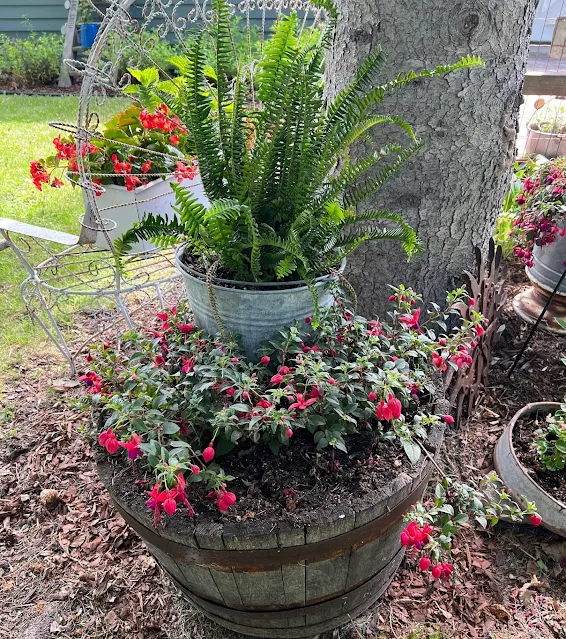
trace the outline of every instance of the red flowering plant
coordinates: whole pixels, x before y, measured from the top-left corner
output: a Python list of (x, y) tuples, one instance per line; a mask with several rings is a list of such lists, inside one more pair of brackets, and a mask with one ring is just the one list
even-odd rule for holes
[(373, 430), (377, 447), (381, 438), (397, 442), (413, 464), (421, 457), (421, 444), (431, 427), (441, 421), (453, 422), (451, 415), (436, 415), (433, 409), (441, 372), (448, 367), (467, 367), (477, 334), (483, 330), (484, 318), (472, 308), (471, 320), (460, 319), (455, 328), (448, 329), (449, 316), (458, 315), (462, 303), (472, 304), (462, 288), (449, 293), (445, 310), (433, 304), (424, 318), (421, 312), (422, 299), (413, 290), (402, 287), (394, 289), (389, 321), (368, 320), (355, 314), (340, 297), (321, 317), (319, 325), (305, 334), (295, 325), (280, 331), (279, 338), (265, 345), (256, 362), (248, 362), (238, 354), (238, 343), (208, 336), (194, 326), (184, 311), (177, 308), (158, 314), (159, 325), (154, 329), (126, 335), (119, 351), (102, 345), (89, 354), (91, 370), (81, 377), (88, 395), (104, 417), (98, 443), (113, 455), (123, 450), (134, 464), (142, 464), (154, 477), (155, 485), (148, 502), (157, 524), (163, 511), (171, 516), (182, 502), (190, 514), (194, 511), (187, 498), (187, 486), (205, 483), (208, 496), (215, 499), (220, 510), (225, 512), (238, 498), (227, 486), (232, 478), (222, 471), (221, 456), (236, 446), (248, 443), (269, 447), (275, 455), (294, 438), (300, 438), (321, 453), (334, 449), (348, 453), (348, 437), (365, 430)]
[(538, 246), (543, 247), (554, 242), (558, 237), (566, 235), (566, 158), (558, 158), (541, 165), (537, 172), (525, 178), (522, 183), (522, 192), (515, 198), (519, 207), (510, 235), (515, 241), (514, 253), (528, 266), (532, 267), (534, 263), (533, 258), (533, 247)]
[(535, 503), (522, 498), (525, 504), (524, 508), (514, 501), (509, 491), (505, 489), (496, 473), (493, 472), (479, 479), (477, 487), (468, 483), (456, 482), (445, 476), (435, 487), (434, 502), (430, 508), (426, 508), (422, 503), (418, 502), (405, 517), (407, 525), (401, 534), (401, 544), (409, 549), (421, 572), (430, 573), (431, 578), (448, 580), (453, 576), (454, 568), (450, 560), (451, 555), (450, 550), (454, 538), (470, 520), (476, 521), (481, 527), (494, 526), (501, 519), (512, 522), (522, 522), (527, 518), (532, 525), (538, 526), (543, 522), (536, 511)]
[[(134, 105), (116, 115), (103, 125), (102, 134), (94, 136), (89, 144), (81, 146), (81, 155), (88, 161), (94, 184), (102, 186), (94, 192), (99, 196), (104, 192), (103, 185), (112, 184), (123, 186), (130, 191), (151, 181), (172, 175), (180, 182), (185, 178), (193, 178), (198, 172), (195, 160), (185, 160), (191, 153), (189, 146), (187, 129), (165, 104), (161, 104), (153, 111)], [(57, 188), (63, 186), (62, 176), (67, 175), (72, 182), (76, 181), (78, 173), (77, 143), (73, 135), (66, 137), (59, 135), (52, 140), (56, 152), (49, 157), (31, 162), (30, 171), (33, 183), (41, 191), (44, 184)]]

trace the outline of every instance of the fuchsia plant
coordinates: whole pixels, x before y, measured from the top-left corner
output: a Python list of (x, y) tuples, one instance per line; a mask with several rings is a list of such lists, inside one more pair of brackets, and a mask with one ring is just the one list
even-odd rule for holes
[(566, 158), (558, 158), (542, 165), (536, 174), (531, 175), (523, 180), (522, 192), (518, 196), (516, 201), (520, 208), (513, 224), (513, 230), (509, 233), (516, 243), (514, 251), (516, 256), (522, 260), (529, 267), (533, 267), (533, 247), (538, 246), (543, 247), (556, 241), (557, 237), (566, 235), (566, 211), (564, 206), (566, 202)]
[[(237, 497), (226, 488), (233, 478), (222, 472), (221, 457), (235, 446), (248, 442), (269, 447), (274, 454), (298, 436), (321, 452), (334, 448), (347, 453), (348, 436), (369, 429), (381, 437), (396, 441), (414, 464), (421, 455), (420, 441), (425, 439), (431, 426), (440, 421), (453, 422), (451, 415), (437, 416), (433, 409), (441, 372), (450, 366), (456, 369), (468, 366), (477, 334), (484, 329), (485, 319), (470, 304), (471, 320), (461, 319), (458, 309), (469, 300), (463, 288), (449, 293), (445, 310), (433, 304), (425, 314), (420, 296), (402, 286), (394, 290), (388, 323), (356, 316), (341, 297), (321, 318), (320, 324), (305, 334), (295, 326), (282, 330), (277, 339), (266, 345), (257, 362), (248, 362), (239, 355), (237, 343), (212, 337), (195, 328), (183, 310), (173, 308), (158, 315), (159, 326), (137, 333), (127, 333), (119, 350), (105, 345), (95, 347), (90, 355), (92, 369), (80, 378), (91, 400), (102, 412), (105, 422), (97, 441), (111, 456), (124, 449), (133, 464), (142, 464), (156, 480), (148, 502), (158, 524), (163, 511), (171, 517), (182, 503), (190, 515), (194, 511), (187, 498), (192, 483), (203, 482), (221, 512), (228, 510)], [(456, 329), (447, 328), (450, 316), (459, 317)]]

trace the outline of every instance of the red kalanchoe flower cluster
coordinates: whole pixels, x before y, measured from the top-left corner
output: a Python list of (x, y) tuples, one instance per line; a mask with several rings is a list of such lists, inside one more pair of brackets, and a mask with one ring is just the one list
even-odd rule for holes
[[(152, 115), (146, 108), (141, 111), (139, 117), (141, 125), (148, 130), (159, 130), (167, 133), (171, 133), (177, 131), (184, 134), (187, 133), (187, 129), (176, 115), (170, 116), (168, 107), (163, 102)], [(170, 137), (175, 137), (179, 144), (179, 137), (176, 135)], [(176, 144), (172, 140), (170, 144)]]
[(175, 179), (180, 183), (185, 179), (193, 180), (198, 173), (198, 168), (195, 162), (188, 165), (180, 161), (177, 161), (176, 166), (177, 167), (174, 173)]

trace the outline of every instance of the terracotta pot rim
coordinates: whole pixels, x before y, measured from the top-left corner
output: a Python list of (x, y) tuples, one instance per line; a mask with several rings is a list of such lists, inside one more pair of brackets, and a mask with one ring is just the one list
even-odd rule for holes
[(508, 437), (509, 443), (509, 447), (514, 461), (529, 482), (536, 486), (536, 489), (542, 493), (555, 503), (558, 509), (566, 509), (566, 504), (558, 500), (541, 487), (532, 477), (525, 466), (521, 463), (516, 454), (513, 442), (513, 434), (515, 425), (520, 418), (539, 412), (548, 412), (546, 413), (556, 412), (561, 406), (561, 402), (534, 402), (526, 405), (515, 414), (506, 428), (502, 436)]

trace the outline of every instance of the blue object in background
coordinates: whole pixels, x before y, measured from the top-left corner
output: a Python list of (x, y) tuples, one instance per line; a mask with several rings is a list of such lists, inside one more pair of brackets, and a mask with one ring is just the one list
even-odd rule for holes
[(80, 26), (80, 41), (81, 47), (88, 48), (92, 47), (100, 26), (98, 23), (87, 23)]

